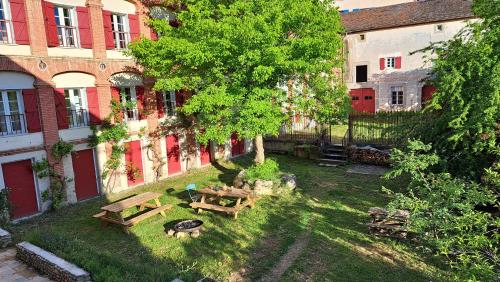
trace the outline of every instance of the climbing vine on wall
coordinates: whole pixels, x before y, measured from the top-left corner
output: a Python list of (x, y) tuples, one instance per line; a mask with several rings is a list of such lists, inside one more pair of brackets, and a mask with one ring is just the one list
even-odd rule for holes
[(51, 149), (51, 154), (54, 159), (54, 163), (50, 163), (46, 158), (40, 161), (36, 161), (33, 165), (33, 169), (39, 178), (49, 177), (50, 182), (49, 189), (44, 191), (42, 194), (42, 199), (44, 202), (49, 201), (51, 202), (51, 208), (55, 210), (59, 209), (66, 199), (66, 188), (68, 183), (72, 181), (72, 179), (61, 175), (55, 168), (56, 164), (60, 164), (63, 158), (71, 153), (73, 149), (73, 145), (63, 141), (64, 140), (60, 140), (54, 144)]

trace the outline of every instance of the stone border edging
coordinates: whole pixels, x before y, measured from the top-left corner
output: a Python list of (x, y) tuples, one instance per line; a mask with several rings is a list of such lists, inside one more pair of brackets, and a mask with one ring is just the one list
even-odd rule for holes
[(39, 271), (47, 275), (52, 279), (56, 281), (61, 281), (90, 282), (90, 274), (77, 266), (65, 260), (58, 257), (54, 254), (43, 249), (28, 242), (24, 241), (16, 245), (17, 253), (16, 257), (27, 264), (33, 267)]

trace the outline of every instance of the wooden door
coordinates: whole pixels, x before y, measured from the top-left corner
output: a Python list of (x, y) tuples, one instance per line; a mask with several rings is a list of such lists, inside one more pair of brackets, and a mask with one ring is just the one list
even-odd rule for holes
[(141, 144), (140, 140), (135, 140), (137, 141), (132, 141), (125, 144), (126, 150), (125, 156), (126, 164), (126, 168), (128, 183), (129, 186), (132, 186), (140, 184), (144, 182), (144, 177), (142, 159), (142, 155)]
[(168, 169), (168, 174), (170, 175), (181, 172), (180, 151), (180, 149), (178, 135), (174, 134), (166, 136), (167, 161)]
[(422, 100), (422, 104), (425, 104), (432, 99), (433, 94), (436, 92), (436, 87), (431, 85), (425, 85), (424, 87), (423, 85), (421, 98)]
[(210, 143), (206, 144), (207, 145), (200, 144), (200, 151), (201, 165), (205, 165), (210, 163), (211, 158), (210, 147)]
[(361, 112), (363, 111), (362, 96), (362, 89), (353, 89), (351, 90), (350, 91), (351, 101), (352, 109), (357, 112)]
[(99, 193), (97, 182), (93, 150), (91, 149), (84, 150), (78, 151), (72, 153), (72, 160), (74, 175), (74, 180), (76, 196), (78, 201), (85, 200), (97, 196)]
[(24, 160), (2, 164), (3, 175), (5, 186), (10, 189), (9, 198), (12, 218), (19, 218), (35, 214), (39, 212), (34, 177), (31, 160)]
[(364, 88), (362, 89), (353, 89), (350, 91), (351, 101), (352, 107), (354, 111), (359, 112), (363, 112), (374, 113), (375, 111), (375, 93), (374, 89), (368, 88)]
[(240, 140), (238, 139), (238, 135), (237, 133), (233, 133), (231, 136), (231, 155), (234, 156), (242, 155), (244, 152), (244, 140)]

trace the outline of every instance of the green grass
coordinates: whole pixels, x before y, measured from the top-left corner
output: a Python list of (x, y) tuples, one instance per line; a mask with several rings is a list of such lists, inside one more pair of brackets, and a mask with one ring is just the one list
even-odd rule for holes
[[(303, 281), (307, 279), (314, 281), (436, 281), (446, 280), (446, 271), (437, 267), (437, 262), (423, 257), (403, 243), (371, 236), (367, 233), (368, 207), (383, 206), (388, 200), (388, 196), (380, 191), (381, 184), (393, 186), (398, 183), (384, 183), (377, 177), (346, 174), (345, 168), (320, 168), (315, 163), (284, 156), (274, 156), (280, 164), (282, 170), (297, 174), (299, 186), (295, 194), (277, 198), (267, 197), (260, 200), (255, 208), (242, 211), (236, 221), (224, 214), (208, 212), (197, 215), (188, 206), (189, 200), (183, 189), (188, 183), (196, 183), (198, 187), (219, 182), (230, 183), (241, 167), (249, 167), (250, 158), (242, 158), (233, 163), (225, 163), (120, 194), (113, 195), (107, 199), (103, 197), (65, 208), (61, 211), (48, 214), (10, 228), (17, 241), (26, 240), (49, 250), (89, 271), (94, 281), (170, 281), (178, 276), (185, 281), (195, 281), (203, 277), (210, 277), (219, 281), (235, 280), (235, 273), (249, 281), (257, 280), (270, 271), (299, 236), (305, 232), (310, 232), (311, 239), (304, 251), (282, 277), (282, 281)], [(130, 236), (125, 234), (117, 227), (102, 228), (97, 220), (91, 217), (105, 204), (142, 191), (157, 191), (163, 193), (162, 202), (173, 204), (174, 208), (167, 213), (167, 217), (155, 216), (132, 228)], [(176, 239), (166, 236), (164, 230), (177, 221), (200, 217), (205, 223), (206, 229), (199, 238)], [(171, 186), (175, 192), (166, 192)]]

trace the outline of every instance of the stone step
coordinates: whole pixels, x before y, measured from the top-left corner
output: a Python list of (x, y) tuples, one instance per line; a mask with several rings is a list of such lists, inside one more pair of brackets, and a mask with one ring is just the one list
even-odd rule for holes
[(324, 156), (323, 157), (327, 159), (345, 159), (346, 157), (346, 155), (345, 154), (333, 153), (326, 153), (322, 155)]
[(321, 163), (332, 164), (342, 165), (347, 164), (347, 162), (346, 160), (336, 159), (329, 159), (321, 158), (323, 159), (318, 159), (318, 161), (321, 165)]
[(336, 164), (322, 163), (317, 164), (322, 167), (337, 167), (340, 165)]

